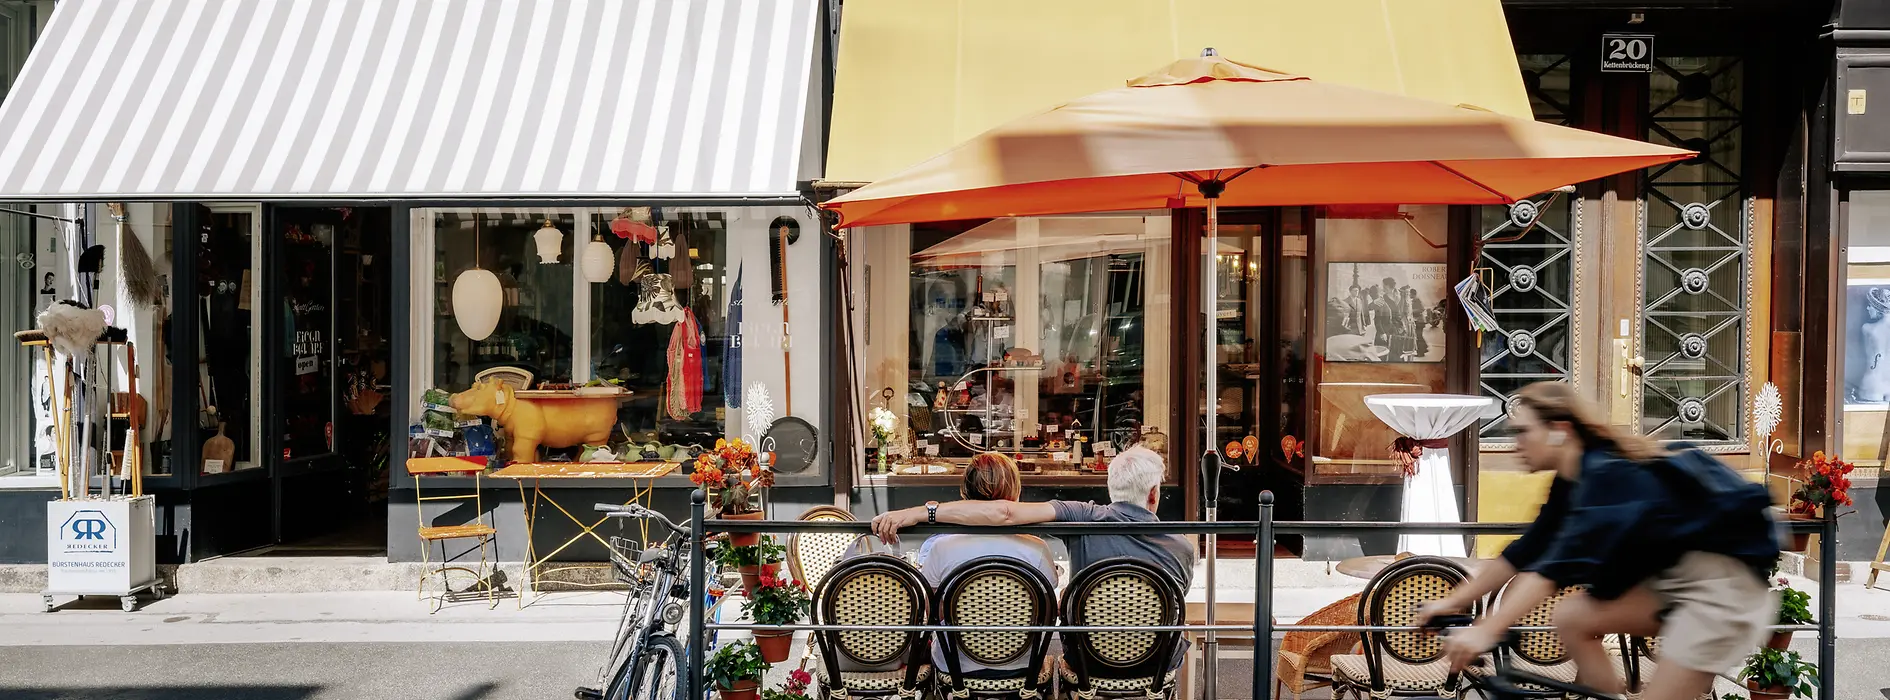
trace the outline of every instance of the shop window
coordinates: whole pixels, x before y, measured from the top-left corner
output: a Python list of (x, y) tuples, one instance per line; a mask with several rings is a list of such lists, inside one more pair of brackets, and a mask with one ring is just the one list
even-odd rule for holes
[(1890, 362), (1890, 191), (1853, 191), (1848, 193), (1847, 226), (1848, 237), (1842, 356), (1843, 408), (1839, 453), (1860, 466), (1881, 466), (1886, 458), (1886, 447), (1890, 441)]
[(261, 303), (261, 291), (256, 274), (256, 262), (260, 256), (259, 208), (249, 207), (210, 208), (202, 219), (196, 264), (198, 280), (195, 301), (199, 332), (194, 344), (199, 358), (198, 421), (206, 439), (199, 468), (208, 475), (261, 467), (259, 392), (259, 320), (256, 312)]
[(1744, 156), (1742, 119), (1744, 63), (1733, 57), (1671, 57), (1657, 59), (1649, 82), (1648, 141), (1699, 151), (1698, 158), (1649, 169), (1643, 194), (1645, 213), (1641, 350), (1644, 361), (1641, 386), (1642, 433), (1665, 440), (1736, 441), (1744, 435), (1745, 409), (1747, 246), (1750, 212), (1742, 177)]
[[(1475, 272), (1490, 291), (1491, 307), (1502, 331), (1481, 336), (1478, 384), (1483, 394), (1507, 403), (1512, 393), (1533, 382), (1572, 379), (1578, 339), (1573, 331), (1575, 257), (1581, 230), (1580, 195), (1567, 192), (1541, 195), (1507, 206), (1481, 207), (1481, 242)], [(1573, 127), (1576, 110), (1571, 56), (1561, 54), (1541, 55), (1518, 55), (1535, 119), (1544, 122)], [(1478, 435), (1485, 440), (1506, 440), (1507, 414), (1483, 422)]]
[[(501, 366), (522, 369), (541, 382), (568, 383), (572, 380), (573, 338), (573, 236), (564, 236), (558, 252), (559, 264), (540, 264), (534, 236), (547, 219), (563, 232), (571, 231), (574, 220), (570, 214), (551, 216), (529, 213), (442, 213), (435, 216), (435, 273), (432, 279), (436, 304), (434, 363), (434, 386), (458, 391), (471, 385), (478, 373)], [(461, 274), (476, 267), (497, 275), (501, 288), (497, 325), (490, 335), (477, 341), (466, 337), (455, 320), (452, 287)]]
[(901, 418), (888, 446), (890, 478), (950, 475), (976, 452), (996, 451), (1020, 457), (1027, 484), (1049, 478), (1100, 480), (1109, 454), (1148, 439), (1167, 445), (1170, 306), (1170, 221), (1165, 215), (1112, 214), (962, 222), (902, 227), (862, 239), (861, 290), (865, 352), (861, 380), (868, 389), (868, 408), (888, 408)]
[[(14, 409), (27, 408), (27, 412), (12, 415), (31, 415), (35, 420), (9, 420), (0, 425), (0, 476), (31, 476), (54, 471), (50, 440), (35, 441), (36, 428), (50, 427), (50, 405), (35, 406), (34, 396), (46, 393), (43, 380), (33, 380), (45, 374), (45, 360), (39, 348), (25, 348), (7, 337), (0, 345), (0, 395), (15, 397)], [(52, 273), (53, 264), (39, 270), (34, 222), (25, 217), (0, 213), (0, 260), (10, 264), (0, 265), (0, 325), (15, 329), (31, 328), (36, 310), (56, 297), (40, 290), (53, 288), (53, 279), (41, 277)]]

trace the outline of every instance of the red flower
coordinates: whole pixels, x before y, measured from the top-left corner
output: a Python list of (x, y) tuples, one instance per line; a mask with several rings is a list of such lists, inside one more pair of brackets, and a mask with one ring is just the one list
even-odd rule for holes
[(775, 587), (776, 583), (774, 578), (768, 575), (764, 574), (759, 577), (759, 582), (762, 587)]

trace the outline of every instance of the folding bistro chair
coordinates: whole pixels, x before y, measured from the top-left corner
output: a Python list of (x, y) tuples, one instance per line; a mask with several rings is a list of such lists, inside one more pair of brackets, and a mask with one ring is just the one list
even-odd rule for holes
[[(786, 558), (790, 573), (795, 579), (804, 583), (811, 589), (817, 589), (825, 576), (856, 541), (866, 536), (851, 533), (823, 532), (795, 532), (788, 537)], [(804, 511), (798, 519), (804, 522), (857, 521), (850, 511), (834, 506), (815, 506)]]
[[(937, 670), (940, 690), (957, 699), (976, 698), (983, 700), (1032, 700), (1049, 695), (1055, 661), (1046, 657), (1051, 637), (1048, 631), (1022, 632), (959, 632), (946, 630), (935, 635), (946, 667)], [(1058, 606), (1052, 584), (1035, 568), (1016, 558), (996, 556), (983, 559), (952, 574), (938, 589), (933, 617), (943, 626), (1053, 626)], [(987, 668), (971, 676), (961, 666), (960, 654)], [(1023, 661), (1022, 667), (1011, 671), (987, 670), (994, 667)]]
[[(1557, 634), (1549, 631), (1520, 632), (1520, 643), (1513, 649), (1503, 646), (1498, 646), (1497, 653), (1506, 655), (1508, 663), (1517, 670), (1566, 683), (1575, 683), (1577, 676), (1576, 667)], [(1552, 626), (1557, 606), (1562, 600), (1581, 589), (1578, 585), (1564, 588), (1539, 604), (1517, 622), (1518, 627)], [(1562, 693), (1538, 686), (1522, 684), (1518, 687), (1531, 697), (1560, 698)], [(1490, 666), (1474, 665), (1465, 670), (1473, 677), (1487, 677), (1493, 670)], [(1506, 584), (1493, 598), (1487, 606), (1492, 609), (1499, 605), (1509, 586)]]
[[(480, 479), (487, 466), (485, 457), (426, 457), (406, 460), (407, 469), (414, 478), (418, 526), (417, 535), (422, 541), (423, 565), (429, 568), (422, 574), (418, 593), (422, 600), (428, 599), (425, 589), (427, 579), (438, 574), (442, 590), (434, 597), (431, 612), (436, 613), (447, 603), (477, 598), (477, 591), (472, 588), (456, 593), (452, 590), (448, 571), (460, 571), (473, 575), (476, 587), (482, 587), (490, 608), (497, 606), (497, 599), (493, 574), (496, 569), (496, 529), (489, 521), (481, 499)], [(470, 502), (472, 510), (470, 521), (449, 525), (430, 525), (425, 509), (427, 503), (440, 501)], [(423, 487), (426, 476), (471, 475), (473, 481), (469, 493), (428, 496)], [(480, 561), (476, 569), (452, 563), (460, 557), (449, 553), (447, 543), (452, 540), (476, 540)], [(439, 567), (433, 566), (429, 551), (436, 542), (440, 549)]]
[[(1065, 665), (1064, 680), (1079, 700), (1098, 698), (1171, 698), (1175, 695), (1179, 631), (1088, 632), (1062, 631)], [(1185, 604), (1179, 582), (1152, 564), (1125, 556), (1101, 560), (1074, 574), (1062, 598), (1063, 624), (1077, 626), (1175, 626), (1181, 623)]]
[[(1454, 696), (1461, 689), (1458, 674), (1451, 673), (1443, 655), (1442, 640), (1436, 635), (1413, 631), (1409, 632), (1367, 632), (1362, 635), (1362, 653), (1331, 656), (1335, 698), (1358, 697), (1387, 698), (1395, 696), (1417, 697)], [(1417, 556), (1395, 561), (1373, 577), (1362, 593), (1357, 621), (1360, 626), (1402, 626), (1415, 624), (1418, 606), (1443, 598), (1469, 577), (1464, 568), (1449, 559), (1431, 556)], [(1477, 615), (1480, 604), (1470, 612)]]
[[(931, 677), (926, 633), (917, 631), (825, 630), (813, 632), (812, 641), (818, 652), (814, 665), (824, 700), (848, 700), (852, 698), (896, 698), (914, 700)], [(927, 624), (930, 596), (924, 580), (912, 565), (892, 555), (870, 554), (846, 560), (827, 573), (816, 595), (814, 618), (819, 625), (870, 626), (914, 626)]]

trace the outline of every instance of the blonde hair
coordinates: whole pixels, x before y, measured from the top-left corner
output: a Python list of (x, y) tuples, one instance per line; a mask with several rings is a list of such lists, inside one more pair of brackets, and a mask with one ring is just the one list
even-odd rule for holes
[(1567, 422), (1585, 449), (1600, 449), (1637, 462), (1649, 462), (1660, 458), (1668, 454), (1658, 443), (1643, 436), (1630, 434), (1615, 428), (1602, 419), (1600, 410), (1591, 403), (1576, 394), (1572, 386), (1564, 382), (1546, 381), (1526, 386), (1514, 395), (1518, 403), (1529, 408), (1541, 422)]
[(997, 453), (982, 453), (973, 457), (965, 471), (961, 491), (961, 499), (989, 501), (1001, 500), (1016, 501), (1021, 498), (1021, 475), (1015, 462), (1008, 456)]

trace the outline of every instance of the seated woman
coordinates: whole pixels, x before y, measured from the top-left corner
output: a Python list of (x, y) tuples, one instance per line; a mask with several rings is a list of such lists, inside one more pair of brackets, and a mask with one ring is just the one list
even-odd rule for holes
[[(917, 556), (919, 568), (935, 591), (958, 569), (981, 559), (997, 556), (1013, 558), (1037, 569), (1054, 588), (1058, 580), (1049, 547), (1039, 537), (1028, 535), (947, 534), (931, 536), (922, 545)], [(961, 498), (973, 501), (1018, 501), (1021, 497), (1021, 477), (1015, 462), (1003, 454), (983, 453), (973, 458), (964, 473)], [(959, 661), (962, 672), (968, 677), (976, 678), (984, 671), (1017, 671), (1029, 663), (1024, 658), (998, 667), (985, 666), (961, 654)], [(940, 646), (935, 643), (932, 650), (935, 668), (946, 668)], [(1057, 653), (1053, 643), (1052, 654)]]

